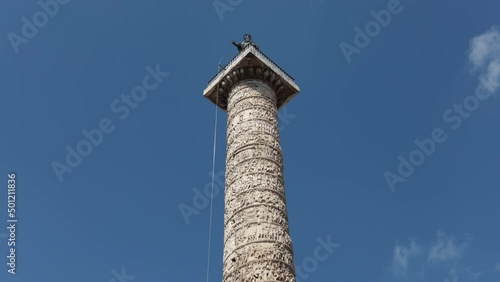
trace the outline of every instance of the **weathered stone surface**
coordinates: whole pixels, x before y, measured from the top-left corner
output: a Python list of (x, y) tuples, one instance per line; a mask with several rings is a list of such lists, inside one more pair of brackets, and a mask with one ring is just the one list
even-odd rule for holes
[(229, 100), (229, 93), (234, 85), (244, 79), (255, 79), (267, 83), (274, 91), (273, 96), (278, 109), (280, 108), (293, 98), (300, 90), (291, 77), (259, 50), (252, 45), (248, 45), (222, 69), (219, 72), (214, 78), (210, 80), (208, 87), (204, 91), (204, 96), (220, 107), (227, 112)]
[(252, 68), (234, 69), (225, 81), (228, 93), (227, 108), (228, 114), (226, 164), (224, 254), (223, 261), (223, 282), (266, 282), (270, 281), (295, 282), (295, 274), (292, 242), (290, 238), (283, 175), (283, 160), (279, 138), (276, 91), (281, 83), (275, 74), (269, 69)]

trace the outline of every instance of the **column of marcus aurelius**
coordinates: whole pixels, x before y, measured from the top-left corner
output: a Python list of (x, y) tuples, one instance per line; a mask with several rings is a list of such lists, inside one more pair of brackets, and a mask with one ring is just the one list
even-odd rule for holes
[(227, 128), (224, 233), (223, 282), (265, 282), (277, 281), (296, 282), (292, 243), (290, 238), (284, 184), (282, 153), (280, 143), (277, 111), (300, 91), (293, 79), (262, 53), (254, 43), (250, 44), (236, 44), (240, 53), (211, 80), (203, 95), (228, 113)]

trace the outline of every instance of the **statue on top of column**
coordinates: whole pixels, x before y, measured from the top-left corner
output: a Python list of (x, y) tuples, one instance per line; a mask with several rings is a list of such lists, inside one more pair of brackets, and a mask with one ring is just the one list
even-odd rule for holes
[(254, 48), (259, 49), (258, 45), (253, 41), (251, 35), (249, 34), (245, 34), (243, 38), (244, 38), (244, 41), (240, 43), (238, 43), (234, 41), (232, 41), (232, 44), (236, 46), (239, 52), (242, 52), (247, 46), (252, 45)]

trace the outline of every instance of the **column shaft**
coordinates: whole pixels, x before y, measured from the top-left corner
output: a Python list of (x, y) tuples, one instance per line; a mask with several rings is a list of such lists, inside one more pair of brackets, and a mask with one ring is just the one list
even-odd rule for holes
[(283, 162), (279, 136), (276, 95), (273, 89), (266, 83), (258, 79), (248, 79), (237, 82), (232, 88), (228, 96), (227, 150), (226, 155), (225, 222), (223, 269), (223, 282), (249, 282), (268, 281), (295, 282), (295, 272), (293, 258), (293, 249), (289, 231), (283, 173)]

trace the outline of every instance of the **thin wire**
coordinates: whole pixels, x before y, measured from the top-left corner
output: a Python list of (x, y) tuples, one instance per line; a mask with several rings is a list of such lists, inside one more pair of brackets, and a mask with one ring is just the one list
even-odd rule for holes
[[(215, 111), (214, 134), (213, 148), (212, 169), (211, 195), (210, 200), (210, 212), (209, 231), (208, 240), (207, 263), (207, 282), (209, 281), (210, 262), (211, 244), (212, 227), (213, 209), (214, 186), (215, 170), (216, 151), (217, 133), (218, 110), (219, 85), (217, 84), (216, 96)], [(220, 62), (224, 56), (222, 56), (219, 61), (218, 67), (219, 72), (221, 68)]]

